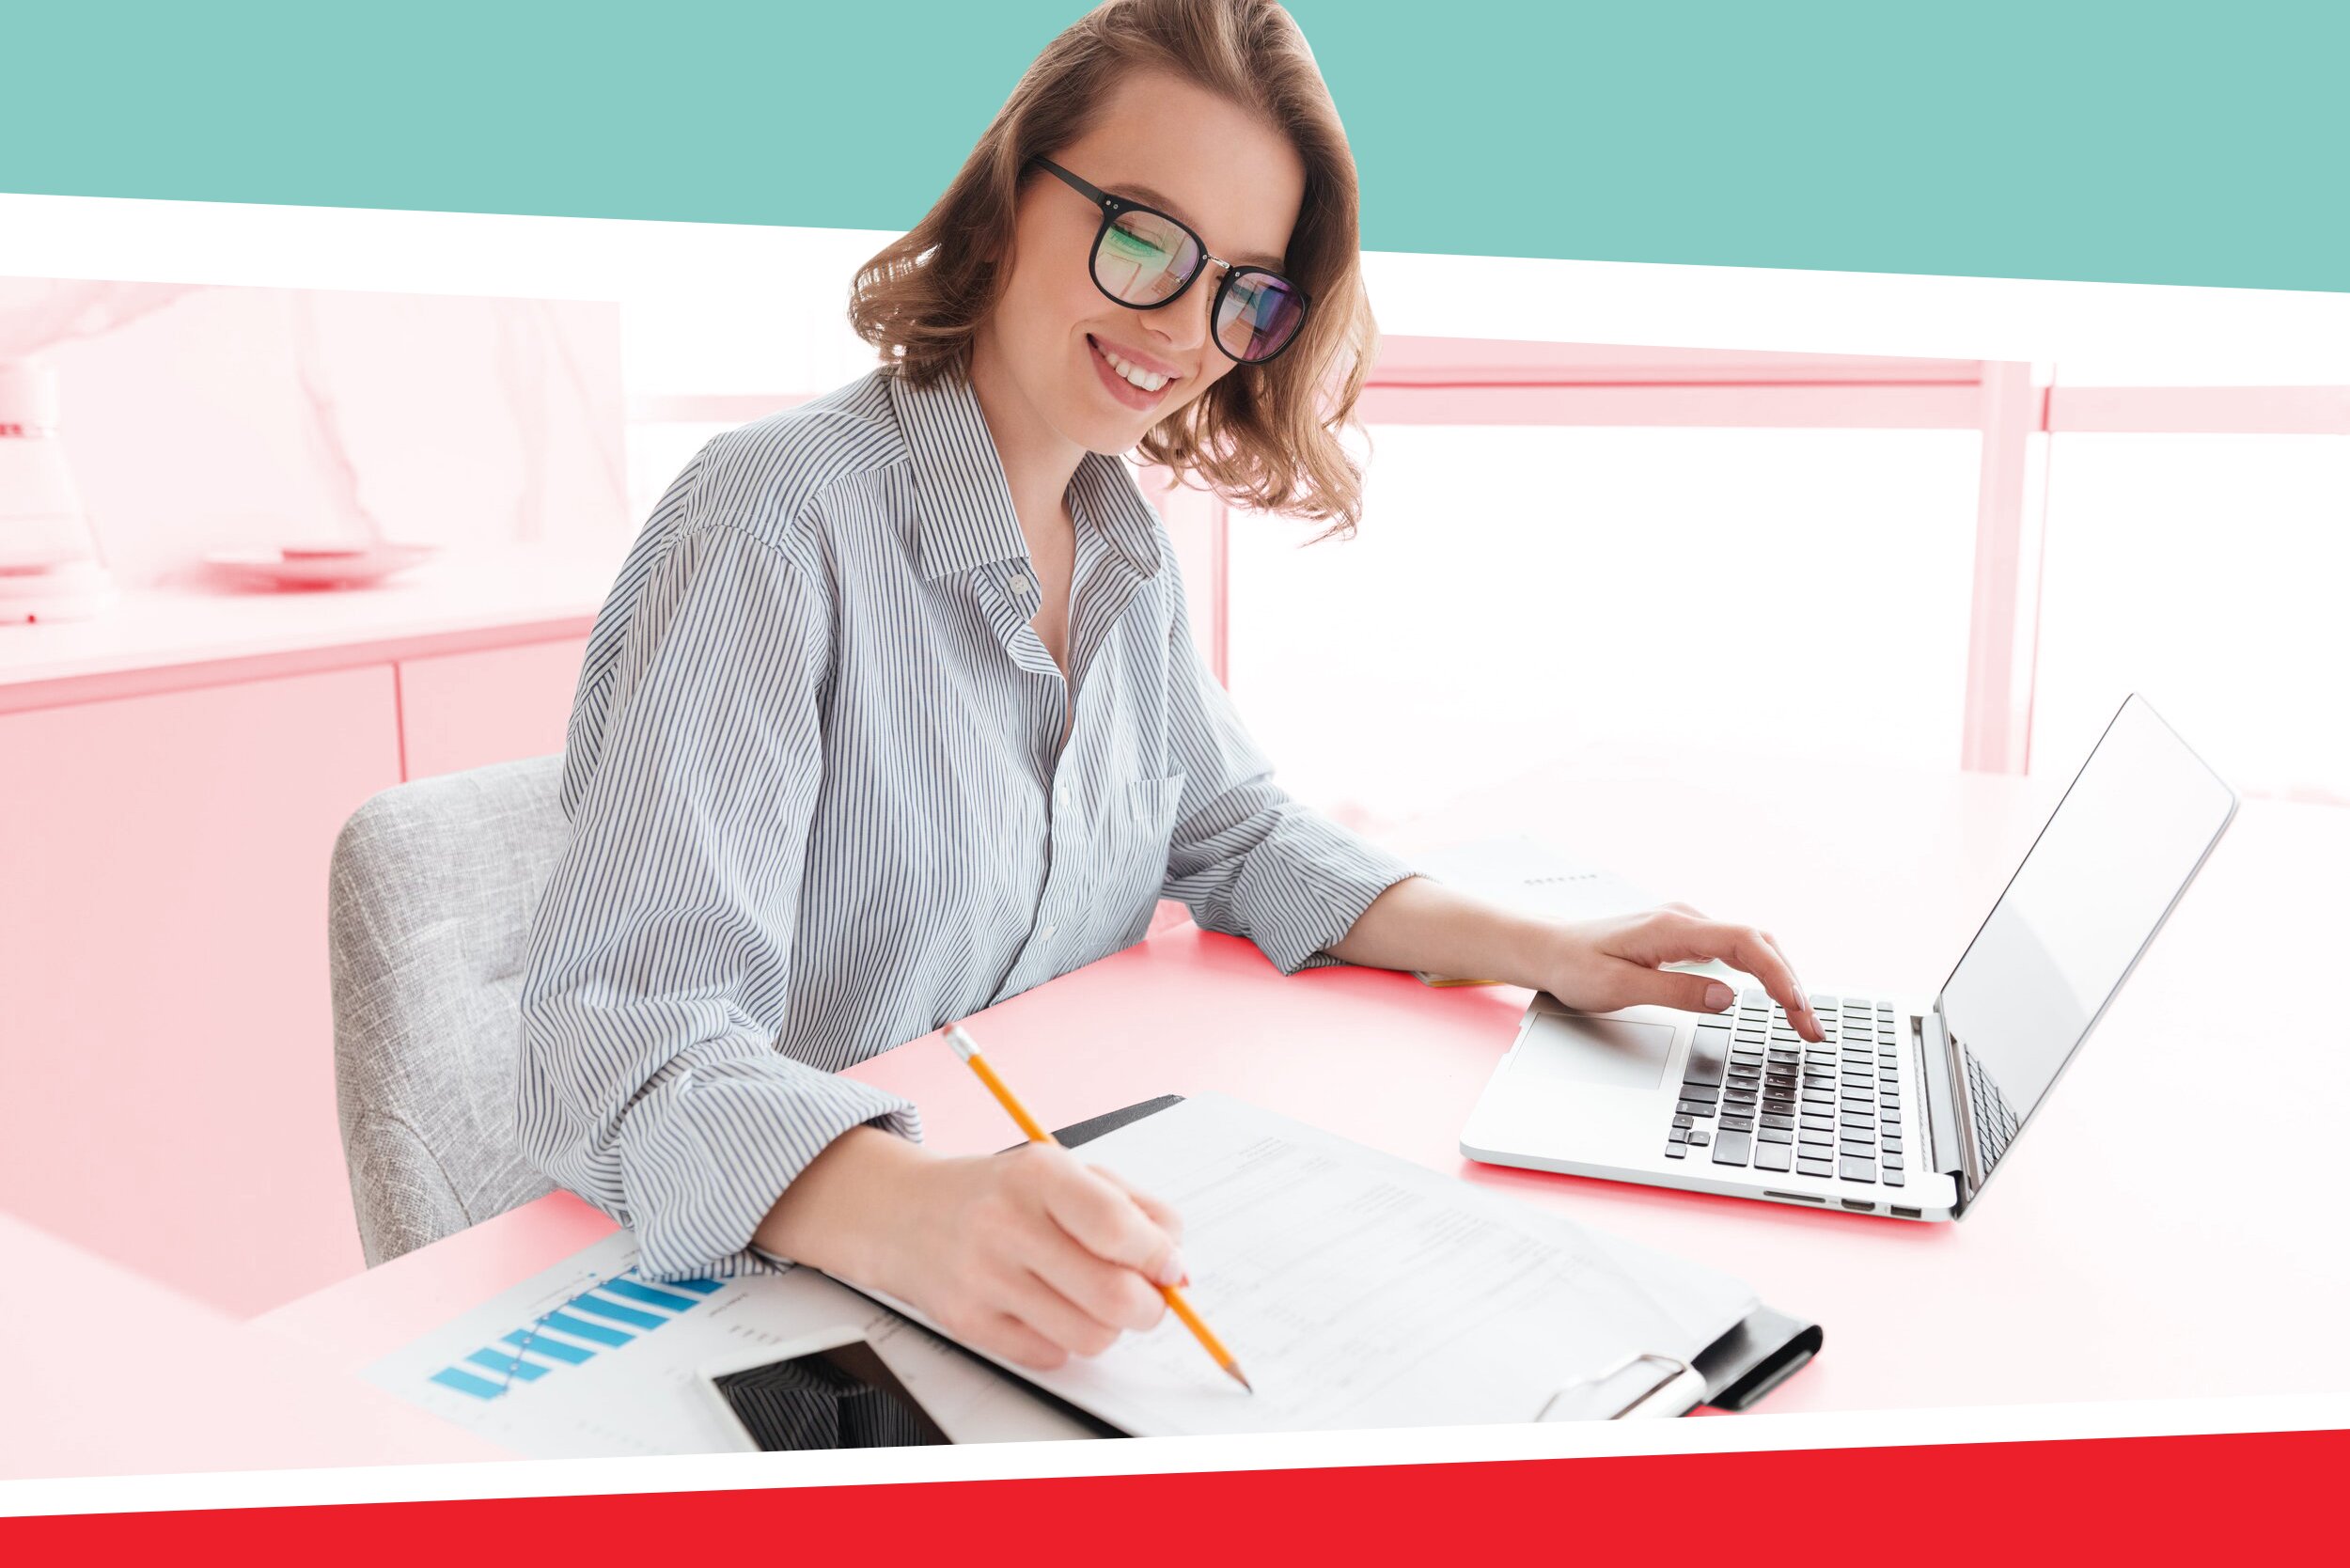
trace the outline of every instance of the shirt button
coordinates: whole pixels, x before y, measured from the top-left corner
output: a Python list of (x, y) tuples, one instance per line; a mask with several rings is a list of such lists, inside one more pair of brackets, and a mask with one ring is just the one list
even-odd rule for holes
[(1056, 790), (1056, 798), (1059, 807), (1065, 809), (1071, 807), (1073, 798), (1071, 790), (1066, 784), (1062, 784)]
[(1005, 579), (1007, 588), (1015, 595), (1024, 594), (1026, 588), (1026, 580), (1017, 573), (1009, 573)]
[(1048, 923), (1042, 927), (1041, 933), (1042, 938), (1049, 941), (1057, 934), (1058, 925)]

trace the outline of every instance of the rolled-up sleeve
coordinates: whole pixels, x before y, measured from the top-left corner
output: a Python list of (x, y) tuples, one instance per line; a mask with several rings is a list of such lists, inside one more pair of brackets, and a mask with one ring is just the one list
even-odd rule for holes
[(793, 556), (732, 523), (690, 521), (652, 564), (612, 666), (603, 744), (572, 803), (571, 835), (533, 913), (523, 986), (517, 1125), (524, 1152), (548, 1176), (636, 1231), (644, 1273), (665, 1278), (764, 1272), (775, 1264), (748, 1245), (754, 1230), (792, 1179), (841, 1133), (867, 1122), (918, 1138), (918, 1119), (907, 1101), (780, 1055), (799, 892), (822, 760), (819, 697), (829, 644), (828, 601)]
[(1172, 763), (1185, 775), (1161, 895), (1185, 903), (1202, 929), (1248, 937), (1283, 974), (1341, 962), (1322, 949), (1344, 937), (1367, 907), (1386, 888), (1417, 873), (1409, 865), (1286, 794), (1272, 779), (1272, 768), (1245, 729), (1226, 691), (1200, 659), (1190, 629), (1181, 577), (1172, 579), (1175, 606), (1169, 636), (1169, 745)]

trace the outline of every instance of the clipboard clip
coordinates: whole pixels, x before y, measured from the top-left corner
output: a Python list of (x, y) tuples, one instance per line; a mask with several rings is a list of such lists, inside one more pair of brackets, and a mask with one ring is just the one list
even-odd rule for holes
[[(1641, 1353), (1626, 1356), (1605, 1371), (1586, 1377), (1553, 1393), (1533, 1419), (1539, 1422), (1682, 1416), (1703, 1396), (1703, 1377), (1686, 1361), (1655, 1353)], [(1677, 1401), (1669, 1395), (1676, 1389), (1692, 1395)]]

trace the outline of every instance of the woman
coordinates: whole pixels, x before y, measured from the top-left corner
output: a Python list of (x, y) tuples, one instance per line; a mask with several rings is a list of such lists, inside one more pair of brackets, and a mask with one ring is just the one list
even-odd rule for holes
[(1161, 894), (1185, 901), (1203, 928), (1248, 936), (1283, 973), (1333, 962), (1501, 978), (1597, 1011), (1643, 1002), (1718, 1011), (1729, 988), (1659, 964), (1716, 955), (1753, 974), (1819, 1039), (1795, 979), (1765, 933), (1705, 920), (1684, 906), (1574, 927), (1523, 919), (1447, 890), (1285, 796), (1195, 651), (1167, 536), (1119, 455), (1135, 447), (1253, 507), (1352, 527), (1361, 478), (1339, 445), (1376, 336), (1358, 281), (1355, 175), (1333, 105), (1301, 37), (1271, 0), (1113, 0), (1075, 24), (1037, 59), (933, 212), (861, 272), (852, 317), (884, 366), (816, 401), (715, 437), (676, 478), (631, 551), (591, 636), (570, 729), (561, 798), (573, 832), (536, 911), (522, 996), (521, 1139), (541, 1169), (636, 1230), (648, 1275), (740, 1274), (799, 1260), (911, 1302), (967, 1343), (1042, 1368), (1154, 1325), (1182, 1266), (1177, 1215), (1056, 1148), (949, 1159), (921, 1147), (914, 1106), (836, 1072), (1141, 939)]

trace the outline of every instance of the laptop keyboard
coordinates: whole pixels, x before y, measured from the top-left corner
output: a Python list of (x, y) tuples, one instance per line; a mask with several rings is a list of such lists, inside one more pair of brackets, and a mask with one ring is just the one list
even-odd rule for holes
[(1697, 1027), (1666, 1148), (1668, 1156), (1846, 1183), (1904, 1186), (1906, 1171), (1895, 1012), (1890, 1002), (1814, 995), (1810, 999), (1827, 1038), (1818, 1044), (1807, 1043), (1767, 993), (1758, 988), (1741, 992), (1734, 1014), (1710, 1015)]

